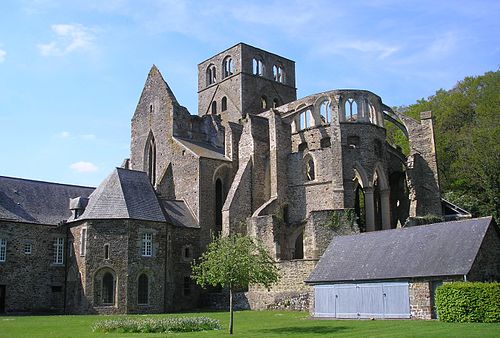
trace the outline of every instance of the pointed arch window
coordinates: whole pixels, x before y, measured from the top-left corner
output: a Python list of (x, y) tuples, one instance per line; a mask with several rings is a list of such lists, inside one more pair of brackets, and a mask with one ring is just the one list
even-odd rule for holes
[(294, 248), (293, 259), (302, 259), (304, 258), (303, 231), (298, 235), (298, 236), (295, 242)]
[(231, 57), (229, 56), (225, 58), (223, 62), (223, 78), (225, 78), (231, 75), (233, 75), (234, 71), (234, 63)]
[(315, 173), (316, 175), (315, 168), (315, 163), (313, 159), (310, 155), (309, 155), (305, 157), (305, 166), (304, 171), (305, 169), (305, 177), (307, 181), (311, 181), (315, 180)]
[(227, 98), (228, 97), (224, 96), (221, 101), (221, 111), (226, 111), (227, 109)]
[(312, 117), (311, 110), (309, 109), (300, 114), (299, 117), (299, 130), (305, 129), (312, 126)]
[(323, 123), (331, 123), (331, 106), (330, 101), (325, 100), (325, 101), (322, 102), (320, 106), (320, 112), (321, 118)]
[(274, 65), (273, 68), (273, 79), (278, 82), (283, 83), (285, 82), (285, 75), (283, 67), (279, 65)]
[(262, 60), (258, 58), (254, 58), (252, 62), (252, 71), (254, 75), (263, 76), (264, 74), (264, 65)]
[(112, 274), (110, 272), (106, 272), (103, 276), (102, 281), (102, 303), (106, 305), (110, 305), (114, 304), (115, 284), (114, 278)]
[(148, 175), (150, 178), (151, 184), (154, 186), (156, 182), (156, 151), (155, 142), (153, 137), (152, 136), (148, 143), (147, 157), (147, 161)]
[(215, 101), (213, 101), (211, 105), (211, 114), (213, 114), (213, 115), (217, 114), (217, 102)]
[(344, 113), (345, 121), (353, 122), (357, 120), (358, 118), (358, 107), (356, 101), (351, 98), (346, 100), (344, 108)]
[(144, 273), (139, 276), (138, 283), (138, 304), (141, 305), (147, 305), (149, 300), (148, 298), (149, 294), (149, 283), (148, 276)]
[(216, 81), (216, 69), (215, 65), (211, 64), (210, 64), (207, 69), (206, 72), (206, 85), (208, 86), (214, 84)]

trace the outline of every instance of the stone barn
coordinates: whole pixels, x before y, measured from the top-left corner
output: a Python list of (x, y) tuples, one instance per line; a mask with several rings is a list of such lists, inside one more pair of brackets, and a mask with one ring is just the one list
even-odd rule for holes
[(351, 318), (409, 318), (428, 319), (435, 318), (434, 297), (435, 288), (445, 282), (456, 281), (498, 281), (500, 277), (500, 238), (499, 230), (490, 217), (448, 222), (347, 236), (340, 236), (334, 238), (306, 282), (314, 287), (313, 317)]

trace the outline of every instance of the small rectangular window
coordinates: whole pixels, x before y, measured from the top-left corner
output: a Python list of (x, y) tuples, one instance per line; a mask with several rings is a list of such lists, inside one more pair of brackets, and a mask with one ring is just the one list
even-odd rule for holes
[(30, 255), (32, 252), (32, 245), (29, 243), (25, 243), (24, 246), (24, 252), (26, 255)]
[(5, 262), (6, 260), (6, 254), (7, 240), (5, 239), (0, 238), (0, 262)]
[(80, 238), (80, 256), (85, 256), (86, 252), (87, 233), (87, 228), (83, 228), (81, 229)]
[(152, 255), (152, 239), (153, 235), (150, 233), (144, 233), (142, 236), (142, 243), (141, 252), (142, 256), (147, 257), (151, 257)]
[(54, 239), (53, 248), (54, 246), (54, 256), (53, 263), (56, 264), (63, 264), (64, 243), (64, 238), (60, 237)]
[(109, 259), (110, 254), (109, 245), (110, 244), (105, 244), (104, 247), (104, 259), (107, 259), (105, 260)]

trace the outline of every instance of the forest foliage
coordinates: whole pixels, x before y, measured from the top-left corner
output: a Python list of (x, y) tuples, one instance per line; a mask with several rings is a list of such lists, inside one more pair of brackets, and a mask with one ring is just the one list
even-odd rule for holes
[[(453, 203), (469, 211), (475, 216), (482, 216), (493, 215), (495, 219), (499, 221), (500, 156), (500, 70), (485, 73), (481, 76), (467, 77), (459, 82), (450, 90), (441, 89), (427, 99), (422, 99), (411, 105), (395, 108), (399, 111), (418, 120), (420, 112), (427, 111), (432, 111), (434, 120), (434, 129), (440, 181), (443, 197)], [(403, 152), (408, 153), (408, 144), (401, 133), (391, 126), (388, 130), (388, 139), (390, 143), (397, 144), (402, 148)]]

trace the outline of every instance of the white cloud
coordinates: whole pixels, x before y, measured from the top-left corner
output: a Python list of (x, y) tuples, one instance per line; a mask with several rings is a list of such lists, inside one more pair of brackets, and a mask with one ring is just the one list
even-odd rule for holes
[(93, 48), (93, 41), (95, 37), (93, 30), (80, 24), (56, 24), (51, 26), (52, 31), (56, 34), (55, 40), (48, 43), (36, 45), (43, 56), (60, 56), (79, 50), (89, 50)]
[(0, 50), (0, 63), (4, 62), (7, 54), (5, 50), (1, 49)]
[(71, 134), (67, 131), (63, 131), (55, 135), (58, 138), (62, 139), (66, 139), (70, 138)]
[(70, 168), (77, 172), (82, 173), (89, 173), (98, 171), (98, 167), (94, 164), (90, 162), (80, 161), (81, 162), (77, 162), (70, 165)]
[(392, 45), (381, 41), (373, 40), (344, 40), (342, 41), (334, 41), (330, 43), (326, 44), (322, 44), (318, 49), (319, 52), (324, 55), (338, 54), (342, 54), (351, 53), (352, 51), (359, 52), (364, 54), (368, 54), (375, 55), (379, 59), (383, 60), (400, 50), (399, 46)]

